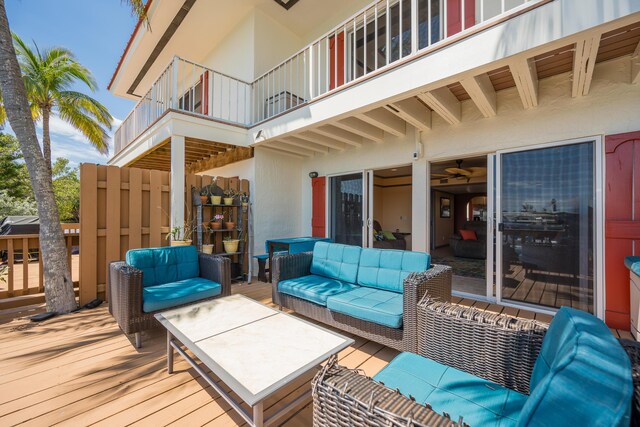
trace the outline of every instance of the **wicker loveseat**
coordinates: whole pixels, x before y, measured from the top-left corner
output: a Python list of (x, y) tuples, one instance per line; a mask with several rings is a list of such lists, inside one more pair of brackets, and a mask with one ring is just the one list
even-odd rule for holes
[(417, 343), (417, 303), (426, 292), (432, 297), (444, 301), (449, 301), (451, 297), (451, 267), (431, 265), (429, 255), (424, 253), (394, 250), (373, 249), (323, 242), (317, 242), (312, 252), (278, 256), (273, 259), (274, 270), (272, 286), (272, 296), (274, 303), (293, 310), (302, 315), (402, 351), (415, 351)]
[(125, 261), (111, 262), (109, 270), (109, 310), (125, 334), (134, 334), (136, 347), (141, 347), (141, 332), (158, 325), (153, 315), (157, 312), (207, 299), (230, 295), (231, 289), (231, 276), (230, 259), (199, 253), (195, 246), (182, 246), (128, 250)]
[(626, 426), (630, 424), (633, 390), (631, 363), (623, 348), (604, 323), (590, 314), (563, 307), (549, 326), (535, 321), (518, 319), (425, 299), (419, 305), (419, 354), (401, 353), (372, 379), (336, 364), (334, 359), (313, 380), (314, 408), (314, 426), (492, 426), (601, 426)]

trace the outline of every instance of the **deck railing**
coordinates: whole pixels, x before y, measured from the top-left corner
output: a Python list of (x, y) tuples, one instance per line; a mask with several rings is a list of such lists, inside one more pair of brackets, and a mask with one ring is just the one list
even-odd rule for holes
[[(27, 235), (6, 235), (0, 236), (0, 267), (4, 267), (0, 277), (0, 300), (7, 298), (44, 292), (42, 261), (40, 254), (39, 239), (39, 234), (29, 234)], [(74, 223), (72, 224), (61, 224), (65, 238), (69, 265), (72, 270), (72, 280), (78, 281), (77, 268), (73, 268), (72, 261), (73, 248), (79, 245), (80, 224)]]
[(379, 72), (397, 65), (398, 61), (410, 59), (430, 48), (434, 49), (456, 38), (464, 38), (482, 26), (508, 19), (526, 9), (544, 4), (550, 0), (377, 0), (250, 83), (225, 75), (205, 66), (175, 57), (117, 130), (114, 137), (115, 154), (129, 144), (168, 110), (172, 109), (248, 127), (283, 113), (335, 90), (366, 78), (372, 73)]

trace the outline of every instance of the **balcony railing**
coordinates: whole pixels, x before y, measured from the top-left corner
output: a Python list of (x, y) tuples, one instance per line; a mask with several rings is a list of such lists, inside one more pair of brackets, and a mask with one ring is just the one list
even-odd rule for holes
[(397, 65), (398, 61), (411, 59), (430, 48), (434, 49), (456, 38), (462, 38), (480, 28), (516, 15), (524, 10), (544, 4), (550, 0), (377, 0), (250, 83), (226, 75), (201, 65), (175, 57), (117, 130), (114, 136), (114, 150), (116, 154), (138, 137), (168, 110), (172, 109), (214, 119), (223, 122), (248, 127), (283, 113), (333, 91), (367, 78), (371, 73), (380, 72)]

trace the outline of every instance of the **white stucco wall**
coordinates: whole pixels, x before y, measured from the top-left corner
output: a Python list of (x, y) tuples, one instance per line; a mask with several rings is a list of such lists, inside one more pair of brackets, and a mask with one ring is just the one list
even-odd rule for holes
[(571, 98), (571, 81), (567, 73), (540, 81), (539, 107), (525, 111), (515, 88), (498, 92), (498, 117), (485, 119), (470, 100), (462, 103), (462, 123), (454, 126), (448, 124), (434, 113), (432, 131), (421, 134), (424, 145), (424, 157), (416, 162), (411, 159), (415, 148), (413, 128), (409, 126), (405, 137), (387, 137), (384, 143), (366, 143), (362, 148), (316, 156), (303, 162), (299, 179), (302, 191), (300, 199), (302, 225), (301, 234), (311, 234), (311, 184), (307, 173), (316, 171), (321, 175), (339, 174), (370, 169), (386, 168), (409, 163), (413, 164), (414, 174), (413, 178), (412, 231), (414, 242), (414, 250), (428, 250), (428, 226), (426, 219), (428, 204), (426, 181), (428, 162), (486, 154), (502, 149), (521, 147), (594, 135), (623, 133), (640, 129), (640, 85), (630, 85), (630, 58), (625, 58), (596, 65), (590, 95), (579, 98)]
[(289, 29), (258, 9), (255, 9), (255, 29), (254, 33), (255, 41), (255, 53), (254, 76), (257, 77), (270, 70), (299, 50), (305, 46), (301, 38)]

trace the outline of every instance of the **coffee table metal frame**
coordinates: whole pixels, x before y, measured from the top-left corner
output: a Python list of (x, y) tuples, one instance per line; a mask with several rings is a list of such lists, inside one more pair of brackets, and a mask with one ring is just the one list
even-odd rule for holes
[[(284, 418), (293, 408), (298, 407), (309, 400), (311, 396), (311, 389), (281, 408), (267, 419), (264, 418), (264, 401), (289, 383), (315, 368), (333, 355), (354, 343), (354, 340), (307, 321), (275, 309), (265, 306), (278, 314), (290, 317), (343, 339), (343, 343), (329, 351), (320, 355), (312, 360), (307, 364), (256, 395), (252, 394), (231, 375), (227, 372), (194, 343), (187, 338), (160, 313), (154, 315), (157, 319), (167, 330), (167, 370), (169, 374), (173, 374), (174, 356), (174, 351), (181, 355), (210, 386), (251, 426), (261, 427), (273, 424)], [(187, 348), (225, 384), (252, 408), (252, 414), (248, 413), (239, 402), (228, 393), (183, 349), (181, 344)], [(262, 304), (254, 300), (242, 296), (253, 303)]]

